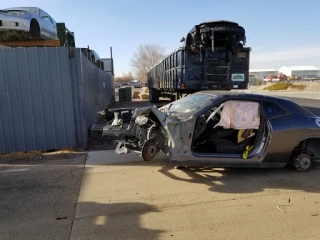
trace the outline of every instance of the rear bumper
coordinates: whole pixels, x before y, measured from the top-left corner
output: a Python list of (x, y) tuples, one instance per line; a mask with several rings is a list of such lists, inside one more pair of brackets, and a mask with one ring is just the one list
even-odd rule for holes
[(0, 15), (0, 31), (10, 31), (8, 30), (23, 31), (28, 32), (30, 27), (30, 22), (28, 19), (24, 19), (19, 17), (10, 16), (6, 16)]

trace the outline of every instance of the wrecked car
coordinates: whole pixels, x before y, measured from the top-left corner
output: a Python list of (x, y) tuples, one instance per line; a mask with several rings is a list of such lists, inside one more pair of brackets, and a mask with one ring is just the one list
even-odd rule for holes
[(205, 91), (195, 93), (158, 108), (156, 106), (131, 110), (123, 109), (111, 111), (107, 110), (106, 116), (107, 124), (103, 125), (93, 125), (91, 129), (91, 135), (110, 136), (115, 136), (118, 140), (116, 152), (122, 154), (134, 151), (140, 152), (144, 161), (151, 161), (156, 155), (160, 151), (167, 155), (171, 166), (253, 167), (260, 168), (280, 168), (290, 164), (299, 171), (305, 171), (309, 169), (313, 160), (320, 158), (320, 118), (292, 101), (283, 98), (240, 92), (227, 92)]
[(26, 40), (30, 39), (39, 40), (43, 39), (50, 40), (58, 40), (58, 36), (57, 32), (56, 23), (54, 19), (47, 13), (43, 10), (37, 7), (15, 7), (11, 8), (5, 9), (0, 9), (0, 41), (22, 40)]

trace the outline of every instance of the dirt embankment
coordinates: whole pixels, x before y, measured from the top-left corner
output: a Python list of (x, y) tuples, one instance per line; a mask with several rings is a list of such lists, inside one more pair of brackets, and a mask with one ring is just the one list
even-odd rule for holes
[[(296, 85), (303, 85), (306, 87), (302, 90), (299, 90), (299, 88), (292, 87), (288, 87), (285, 91), (320, 91), (320, 82), (309, 82), (297, 81), (299, 82), (294, 82), (291, 84)], [(277, 84), (278, 83), (268, 83), (258, 86), (250, 86), (249, 89), (252, 90), (264, 90), (264, 88)]]

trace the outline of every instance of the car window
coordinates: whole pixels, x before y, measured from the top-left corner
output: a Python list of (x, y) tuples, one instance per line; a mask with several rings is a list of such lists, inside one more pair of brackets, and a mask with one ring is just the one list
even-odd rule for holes
[(210, 105), (215, 97), (215, 96), (207, 94), (192, 94), (178, 100), (159, 108), (164, 110), (167, 114), (172, 115), (177, 117), (186, 118), (190, 116), (196, 112), (199, 111), (205, 107)]
[(41, 18), (49, 22), (51, 22), (51, 19), (47, 16), (42, 16)]
[(288, 114), (286, 111), (277, 104), (273, 102), (268, 101), (264, 101), (263, 103), (263, 107), (266, 115), (268, 119), (279, 117)]

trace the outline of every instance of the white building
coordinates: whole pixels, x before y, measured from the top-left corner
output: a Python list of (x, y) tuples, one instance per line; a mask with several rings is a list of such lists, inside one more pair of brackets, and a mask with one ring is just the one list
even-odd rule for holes
[(293, 75), (297, 77), (301, 77), (303, 79), (311, 78), (315, 78), (320, 76), (320, 69), (316, 67), (312, 66), (292, 66), (288, 67), (284, 66), (279, 69), (279, 73), (283, 73), (288, 76), (292, 76)]
[(274, 69), (250, 69), (249, 72), (250, 75), (254, 75), (255, 79), (263, 79), (268, 78), (272, 75), (276, 75), (278, 74), (278, 70)]

